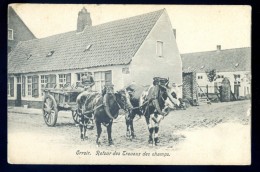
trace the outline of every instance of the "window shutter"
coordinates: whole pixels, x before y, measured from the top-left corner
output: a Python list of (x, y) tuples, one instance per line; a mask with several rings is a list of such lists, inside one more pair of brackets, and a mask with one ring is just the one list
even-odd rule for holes
[(72, 85), (71, 84), (71, 73), (70, 73), (66, 75), (66, 84)]
[(39, 76), (36, 75), (32, 77), (32, 96), (34, 97), (38, 97), (39, 95), (39, 83), (38, 85)]
[(105, 71), (105, 84), (112, 84), (112, 75), (111, 71), (107, 71), (106, 73)]
[(14, 77), (10, 77), (10, 96), (13, 97), (14, 97)]
[(48, 80), (49, 89), (50, 88), (54, 88), (56, 84), (56, 75), (52, 74), (54, 75), (49, 75)]
[(25, 85), (26, 77), (24, 76), (22, 76), (22, 96), (25, 97)]

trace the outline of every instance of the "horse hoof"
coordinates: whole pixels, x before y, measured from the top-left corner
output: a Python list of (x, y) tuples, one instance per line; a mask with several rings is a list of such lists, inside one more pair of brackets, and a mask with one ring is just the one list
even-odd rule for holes
[(115, 147), (115, 146), (112, 142), (112, 144), (107, 145), (111, 147)]
[(158, 145), (160, 142), (159, 138), (155, 138), (155, 146), (159, 146)]

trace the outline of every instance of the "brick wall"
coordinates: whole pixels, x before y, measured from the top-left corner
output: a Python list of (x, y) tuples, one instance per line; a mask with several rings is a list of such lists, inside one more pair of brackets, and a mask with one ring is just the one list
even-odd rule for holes
[(182, 75), (183, 83), (183, 99), (185, 99), (189, 100), (192, 105), (197, 105), (198, 100), (197, 91), (198, 87), (197, 89), (196, 74), (195, 72), (183, 72), (183, 77)]

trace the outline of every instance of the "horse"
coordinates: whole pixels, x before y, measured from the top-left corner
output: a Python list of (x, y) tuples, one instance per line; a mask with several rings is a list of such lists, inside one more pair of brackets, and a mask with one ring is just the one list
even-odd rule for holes
[(82, 107), (81, 109), (79, 108), (79, 118), (80, 124), (79, 122), (80, 130), (80, 137), (83, 141), (86, 137), (87, 139), (86, 134), (87, 124), (91, 118), (95, 117), (94, 118), (97, 130), (97, 135), (96, 142), (97, 146), (101, 146), (100, 138), (102, 130), (101, 124), (103, 124), (107, 129), (108, 139), (109, 145), (113, 145), (114, 144), (112, 138), (112, 128), (113, 120), (117, 118), (119, 113), (119, 110), (122, 109), (125, 111), (127, 111), (132, 108), (129, 97), (128, 93), (124, 90), (121, 90), (114, 93), (109, 87), (104, 87), (106, 88), (102, 91), (102, 95), (101, 93), (93, 92), (88, 93), (87, 96), (82, 96), (78, 102), (78, 107)]
[[(126, 89), (129, 93), (130, 97), (130, 102), (132, 103), (133, 107), (131, 111), (127, 114), (125, 119), (126, 121), (127, 130), (126, 135), (131, 140), (136, 137), (134, 130), (133, 121), (133, 120), (137, 114), (141, 119), (141, 115), (144, 115), (148, 127), (149, 135), (148, 143), (151, 144), (155, 143), (155, 145), (158, 145), (159, 141), (158, 136), (159, 129), (159, 125), (161, 120), (161, 115), (158, 115), (158, 112), (152, 101), (147, 98), (151, 89), (153, 88), (153, 86), (147, 87), (139, 86), (135, 84), (130, 84), (130, 85), (126, 87)], [(159, 85), (159, 91), (158, 95), (159, 108), (164, 111), (165, 115), (169, 115), (168, 114), (173, 108), (174, 107), (180, 107), (181, 105), (180, 101), (173, 95), (175, 94), (176, 96), (176, 93), (172, 92), (170, 87), (168, 85), (168, 79), (165, 85)], [(152, 137), (153, 135), (154, 133), (154, 137)]]

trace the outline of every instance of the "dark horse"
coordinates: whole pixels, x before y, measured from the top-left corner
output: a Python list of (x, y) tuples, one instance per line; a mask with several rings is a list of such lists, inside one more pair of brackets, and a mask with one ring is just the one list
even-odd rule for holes
[[(144, 115), (145, 117), (149, 132), (149, 143), (157, 145), (159, 142), (158, 134), (159, 130), (159, 126), (160, 122), (163, 117), (163, 116), (158, 113), (158, 111), (155, 106), (152, 99), (148, 98), (151, 90), (153, 86), (148, 87), (144, 87), (131, 84), (133, 85), (129, 85), (126, 89), (129, 93), (131, 98), (130, 100), (133, 106), (132, 110), (126, 115), (127, 135), (130, 139), (134, 138), (135, 136), (133, 124), (133, 120), (137, 114), (138, 116)], [(179, 106), (180, 104), (179, 100), (178, 100), (172, 96), (171, 89), (168, 85), (168, 79), (167, 82), (163, 85), (159, 85), (158, 94), (158, 102), (160, 110), (161, 110), (166, 113), (165, 114), (166, 116), (169, 112), (170, 108), (165, 104), (170, 103), (174, 105)]]
[(102, 130), (101, 124), (103, 124), (107, 129), (109, 145), (113, 145), (113, 142), (111, 134), (112, 134), (112, 128), (113, 120), (117, 118), (118, 116), (119, 110), (122, 109), (126, 111), (133, 107), (132, 106), (130, 102), (128, 93), (124, 90), (121, 90), (115, 93), (112, 90), (114, 89), (110, 86), (109, 88), (108, 86), (102, 91), (103, 93), (102, 94), (95, 92), (90, 92), (80, 98), (78, 104), (79, 109), (80, 125), (79, 123), (80, 129), (80, 136), (83, 141), (86, 137), (86, 132), (87, 124), (92, 117), (94, 116), (94, 118), (97, 130), (97, 136), (96, 143), (99, 147), (100, 143), (100, 138)]

